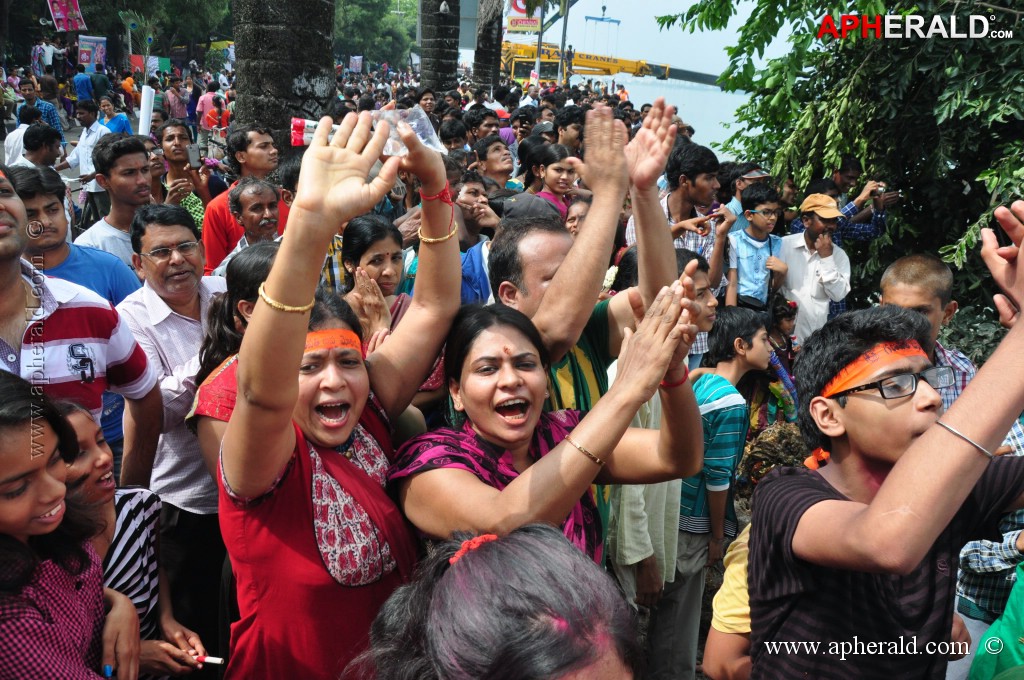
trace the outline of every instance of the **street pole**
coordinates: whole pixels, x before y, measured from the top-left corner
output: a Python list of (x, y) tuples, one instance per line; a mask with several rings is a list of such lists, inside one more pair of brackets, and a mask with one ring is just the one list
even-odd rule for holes
[(544, 19), (546, 12), (546, 3), (541, 5), (540, 29), (538, 33), (535, 66), (534, 70), (537, 74), (538, 82), (538, 87), (540, 82), (541, 58), (541, 53), (543, 41), (544, 27)]
[(562, 86), (565, 76), (566, 66), (565, 61), (565, 57), (569, 4), (568, 0), (561, 0), (561, 11), (563, 24), (560, 48), (560, 53), (558, 77), (558, 84)]

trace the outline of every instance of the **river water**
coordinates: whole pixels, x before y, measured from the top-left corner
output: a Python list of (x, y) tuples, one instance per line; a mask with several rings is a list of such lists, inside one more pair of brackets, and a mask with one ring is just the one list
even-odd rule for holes
[[(735, 111), (748, 100), (749, 94), (727, 93), (717, 88), (700, 84), (675, 80), (660, 80), (650, 77), (638, 77), (622, 74), (615, 77), (601, 77), (594, 80), (602, 80), (607, 86), (613, 80), (624, 85), (637, 110), (645, 103), (651, 103), (657, 96), (664, 96), (667, 103), (676, 107), (683, 120), (695, 129), (694, 141), (706, 146), (723, 142), (735, 132), (735, 125), (731, 128), (726, 126), (735, 123)], [(717, 150), (720, 160), (727, 160), (732, 157)]]

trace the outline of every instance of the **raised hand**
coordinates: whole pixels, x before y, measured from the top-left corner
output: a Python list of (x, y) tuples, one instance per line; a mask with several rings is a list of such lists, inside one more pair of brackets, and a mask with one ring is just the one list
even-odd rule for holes
[[(648, 309), (635, 332), (625, 329), (623, 342), (619, 358), (618, 376), (613, 387), (634, 390), (634, 398), (641, 403), (651, 398), (670, 367), (679, 360), (677, 354), (681, 351), (684, 360), (690, 346), (680, 347), (692, 329), (684, 313), (683, 298), (684, 294), (683, 285), (676, 281), (669, 287), (663, 288)], [(638, 310), (634, 304), (634, 314)]]
[(610, 107), (598, 106), (586, 113), (586, 163), (576, 158), (571, 157), (565, 160), (572, 165), (589, 189), (598, 197), (606, 195), (615, 196), (617, 191), (619, 197), (616, 203), (620, 203), (628, 185), (629, 174), (624, 150), (628, 139), (628, 132), (622, 122), (614, 119)]
[(1024, 201), (1017, 200), (1008, 208), (1001, 206), (995, 209), (994, 216), (1011, 240), (1013, 245), (1000, 247), (992, 229), (981, 229), (982, 245), (981, 255), (995, 282), (1004, 293), (995, 297), (995, 302), (1002, 324), (1009, 326), (1016, 322), (1024, 300), (1024, 272), (1019, 271), (1019, 260), (1018, 256), (1024, 235)]
[(676, 139), (676, 127), (672, 122), (675, 111), (672, 107), (666, 107), (664, 98), (658, 97), (636, 135), (625, 147), (625, 151), (630, 181), (639, 191), (656, 187), (658, 179), (664, 171), (668, 158)]
[(329, 143), (328, 138), (332, 122), (329, 117), (322, 118), (304, 155), (293, 210), (315, 214), (318, 219), (295, 220), (292, 228), (297, 224), (304, 230), (328, 240), (337, 234), (341, 226), (352, 218), (371, 210), (391, 188), (397, 175), (399, 160), (394, 158), (388, 159), (372, 182), (366, 182), (370, 169), (381, 154), (389, 132), (388, 124), (382, 121), (372, 133), (370, 113), (365, 112), (357, 116), (350, 113), (343, 120)]
[[(410, 126), (403, 121), (398, 124), (398, 132), (401, 139), (408, 150), (408, 155), (400, 158), (399, 169), (416, 175), (420, 182), (424, 194), (433, 195), (440, 191), (447, 180), (443, 159), (439, 153), (424, 146)], [(394, 183), (393, 176), (389, 185)]]

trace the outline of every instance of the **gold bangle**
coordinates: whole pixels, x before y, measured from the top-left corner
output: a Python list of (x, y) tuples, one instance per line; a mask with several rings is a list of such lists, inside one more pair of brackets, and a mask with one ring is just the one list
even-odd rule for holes
[(454, 222), (454, 206), (452, 209), (452, 214), (449, 226), (449, 231), (446, 236), (433, 238), (425, 237), (422, 233), (422, 226), (417, 229), (417, 234), (421, 243), (432, 244), (444, 242), (452, 238), (458, 232), (458, 227)]
[(605, 465), (605, 461), (601, 459), (585, 448), (574, 441), (570, 436), (566, 435), (565, 440), (572, 446), (596, 464), (601, 466)]
[(308, 304), (301, 306), (294, 306), (286, 305), (271, 298), (265, 291), (265, 282), (260, 284), (258, 291), (260, 298), (270, 307), (279, 311), (293, 313), (304, 313), (310, 311), (313, 307), (315, 303), (315, 299), (310, 301)]

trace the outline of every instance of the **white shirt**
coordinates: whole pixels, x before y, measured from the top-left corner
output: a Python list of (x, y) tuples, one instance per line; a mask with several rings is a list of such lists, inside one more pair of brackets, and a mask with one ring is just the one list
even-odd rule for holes
[(52, 65), (53, 57), (56, 49), (55, 46), (48, 44), (43, 44), (43, 51), (42, 60), (44, 65)]
[[(78, 167), (81, 175), (87, 175), (96, 172), (92, 157), (94, 148), (100, 137), (110, 133), (109, 129), (102, 125), (97, 119), (89, 128), (83, 130), (78, 144), (67, 158), (68, 165), (73, 168)], [(98, 184), (94, 179), (82, 187), (89, 193), (96, 193), (104, 191)]]
[(74, 241), (75, 245), (92, 247), (115, 255), (134, 271), (132, 260), (133, 251), (129, 234), (109, 224), (103, 217), (95, 223)]
[(8, 165), (13, 164), (15, 160), (21, 157), (24, 151), (23, 142), (23, 137), (29, 125), (25, 124), (19, 124), (15, 130), (9, 133), (4, 143), (5, 153), (5, 160)]
[(528, 106), (536, 106), (538, 101), (533, 98), (528, 94), (521, 98), (519, 102), (519, 107)]
[(795, 333), (800, 343), (804, 343), (811, 333), (824, 325), (828, 318), (829, 302), (843, 300), (849, 292), (851, 271), (849, 257), (839, 246), (833, 246), (833, 253), (830, 257), (822, 258), (808, 247), (803, 232), (783, 237), (779, 258), (789, 267), (782, 290), (788, 299), (796, 301), (798, 305)]
[(117, 310), (130, 329), (158, 375), (163, 404), (164, 422), (154, 462), (150, 488), (164, 501), (192, 513), (208, 515), (217, 513), (217, 485), (205, 466), (197, 437), (185, 426), (185, 418), (192, 406), (197, 390), (195, 378), (199, 368), (199, 351), (204, 337), (208, 309), (212, 296), (226, 291), (226, 280), (218, 277), (203, 277), (199, 286), (200, 321), (183, 316), (173, 311), (148, 283), (127, 297), (117, 306)]

